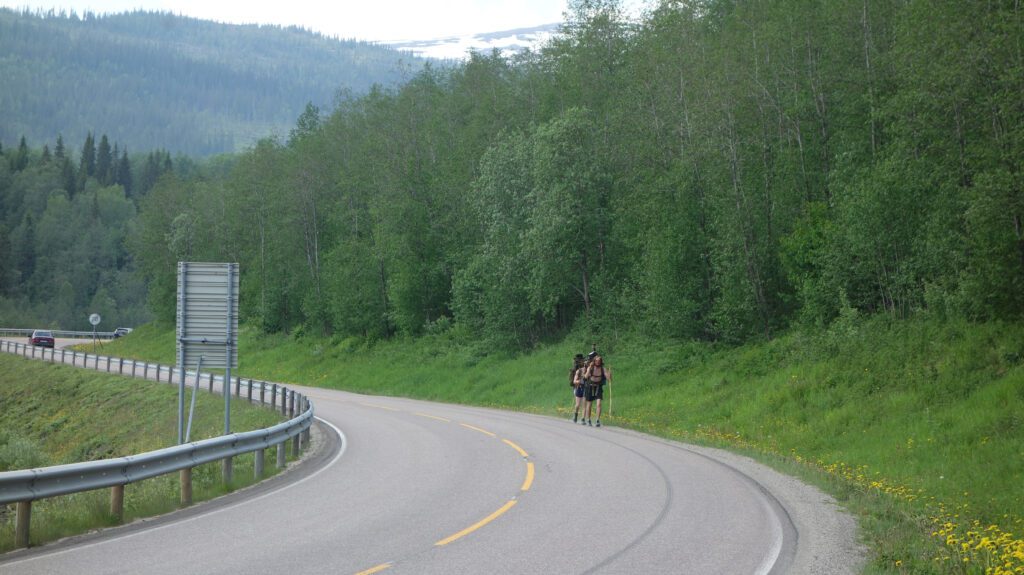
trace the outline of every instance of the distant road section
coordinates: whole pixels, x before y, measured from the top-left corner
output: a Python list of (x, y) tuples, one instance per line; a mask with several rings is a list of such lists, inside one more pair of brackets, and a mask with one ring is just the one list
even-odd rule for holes
[(822, 492), (746, 459), (722, 451), (689, 446), (615, 428), (613, 419), (600, 429), (542, 416), (307, 388), (321, 422), (313, 443), (335, 447), (312, 468), (254, 491), (145, 522), (1, 557), (0, 571), (6, 575), (66, 573), (87, 574), (271, 574), (290, 573), (371, 574), (751, 574), (857, 574), (863, 561), (853, 520)]

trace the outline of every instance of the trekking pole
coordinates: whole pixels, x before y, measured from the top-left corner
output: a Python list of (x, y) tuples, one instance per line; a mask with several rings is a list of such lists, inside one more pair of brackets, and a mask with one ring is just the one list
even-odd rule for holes
[(608, 374), (608, 417), (612, 417), (612, 394), (611, 390), (612, 382), (612, 373), (609, 367)]

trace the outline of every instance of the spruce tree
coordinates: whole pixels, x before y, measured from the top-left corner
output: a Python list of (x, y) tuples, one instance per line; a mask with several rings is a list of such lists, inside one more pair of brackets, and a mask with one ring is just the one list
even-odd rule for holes
[(127, 197), (132, 197), (133, 191), (133, 181), (131, 171), (130, 163), (128, 158), (127, 149), (125, 149), (118, 164), (117, 174), (117, 178), (115, 183), (120, 184), (123, 188)]
[(78, 185), (77, 176), (73, 165), (70, 159), (65, 156), (62, 160), (61, 173), (62, 171), (61, 179), (64, 188), (70, 198), (74, 197), (78, 189)]
[(109, 185), (113, 180), (113, 158), (109, 141), (107, 135), (103, 133), (98, 148), (96, 158), (96, 170), (95, 175), (100, 184), (105, 186)]
[(79, 170), (80, 174), (80, 179), (83, 181), (89, 177), (95, 176), (96, 172), (96, 149), (94, 137), (90, 131), (83, 146)]
[(62, 135), (58, 135), (58, 136), (54, 152), (54, 156), (58, 159), (63, 159), (65, 156), (65, 148), (63, 140)]
[(23, 170), (28, 166), (29, 160), (29, 153), (27, 143), (25, 137), (22, 135), (19, 145), (18, 150), (12, 159), (11, 169), (15, 172), (19, 172)]

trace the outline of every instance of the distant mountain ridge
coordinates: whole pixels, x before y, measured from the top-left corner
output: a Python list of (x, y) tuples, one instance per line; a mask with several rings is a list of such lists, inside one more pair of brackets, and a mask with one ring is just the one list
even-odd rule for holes
[(393, 86), (417, 71), (425, 62), (410, 52), (368, 42), (342, 41), (294, 27), (222, 24), (164, 13), (139, 11), (106, 16), (46, 14), (0, 9), (0, 114), (0, 144), (13, 148), (24, 135), (30, 147), (52, 146), (60, 134), (66, 142), (82, 142), (88, 133), (104, 134), (135, 152), (159, 149), (199, 156), (242, 150), (259, 138), (274, 134), (286, 136), (308, 103), (330, 110), (340, 91), (362, 94), (374, 85)]

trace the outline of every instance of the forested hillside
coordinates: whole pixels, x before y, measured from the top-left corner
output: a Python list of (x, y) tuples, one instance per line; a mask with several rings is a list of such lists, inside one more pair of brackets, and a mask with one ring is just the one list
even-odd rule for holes
[(160, 316), (173, 315), (176, 260), (224, 260), (241, 262), (244, 315), (263, 329), (378, 338), (453, 328), (490, 345), (518, 350), (581, 325), (595, 333), (637, 328), (658, 337), (709, 339), (728, 342), (770, 337), (796, 322), (821, 325), (848, 314), (888, 314), (898, 319), (923, 312), (972, 318), (1020, 318), (1024, 309), (1024, 204), (1021, 167), (1024, 150), (1024, 21), (1019, 2), (992, 2), (968, 7), (961, 2), (839, 0), (815, 3), (706, 1), (665, 2), (636, 25), (623, 20), (614, 1), (575, 2), (563, 36), (538, 53), (512, 59), (482, 54), (451, 70), (425, 69), (402, 87), (348, 99), (325, 115), (310, 107), (287, 140), (266, 139), (242, 155), (224, 180), (161, 180), (141, 205), (134, 250)]
[(373, 84), (392, 85), (423, 64), (414, 57), (382, 46), (330, 38), (297, 28), (227, 25), (161, 13), (139, 11), (106, 16), (53, 13), (39, 14), (0, 8), (0, 142), (12, 148), (23, 135), (36, 149), (62, 135), (70, 141), (81, 142), (89, 132), (103, 132), (132, 150), (166, 149), (195, 156), (238, 151), (262, 137), (287, 133), (308, 101), (322, 107), (332, 105), (339, 90), (364, 95)]
[(158, 179), (175, 170), (181, 174), (194, 174), (195, 163), (182, 156), (175, 162), (165, 150), (129, 158), (127, 150), (104, 134), (97, 137), (89, 133), (80, 147), (70, 148), (59, 135), (54, 145), (44, 144), (42, 150), (29, 148), (24, 137), (16, 148), (0, 149), (0, 327), (52, 327), (75, 330), (89, 330), (88, 314), (99, 312), (108, 331), (119, 325), (134, 326), (149, 320), (146, 283), (135, 271), (126, 241), (137, 220), (137, 200), (149, 192)]
[[(68, 277), (81, 307), (95, 298), (102, 274), (139, 267), (123, 281), (145, 286), (158, 316), (173, 317), (176, 261), (240, 261), (245, 319), (267, 332), (292, 331), (375, 338), (452, 329), (495, 348), (522, 349), (580, 326), (594, 333), (638, 329), (657, 337), (735, 342), (772, 336), (796, 322), (821, 326), (850, 313), (1019, 319), (1024, 311), (1024, 200), (1020, 162), (1024, 155), (1024, 17), (1015, 3), (993, 3), (967, 11), (961, 3), (841, 1), (810, 5), (795, 13), (786, 3), (667, 2), (636, 24), (623, 20), (614, 2), (576, 2), (563, 34), (539, 52), (518, 56), (478, 55), (452, 68), (426, 68), (398, 87), (349, 96), (330, 109), (308, 105), (286, 137), (264, 139), (243, 154), (200, 165), (184, 160), (138, 189), (96, 176), (76, 157), (74, 184), (36, 146), (5, 147), (5, 294), (65, 306), (60, 281), (28, 281), (70, 274), (76, 264), (91, 271), (91, 283)], [(103, 220), (105, 199), (115, 203), (123, 258), (56, 260), (56, 244), (33, 240), (42, 231), (70, 250), (86, 250), (83, 229), (115, 233)], [(59, 214), (63, 208), (82, 215), (82, 223)]]

